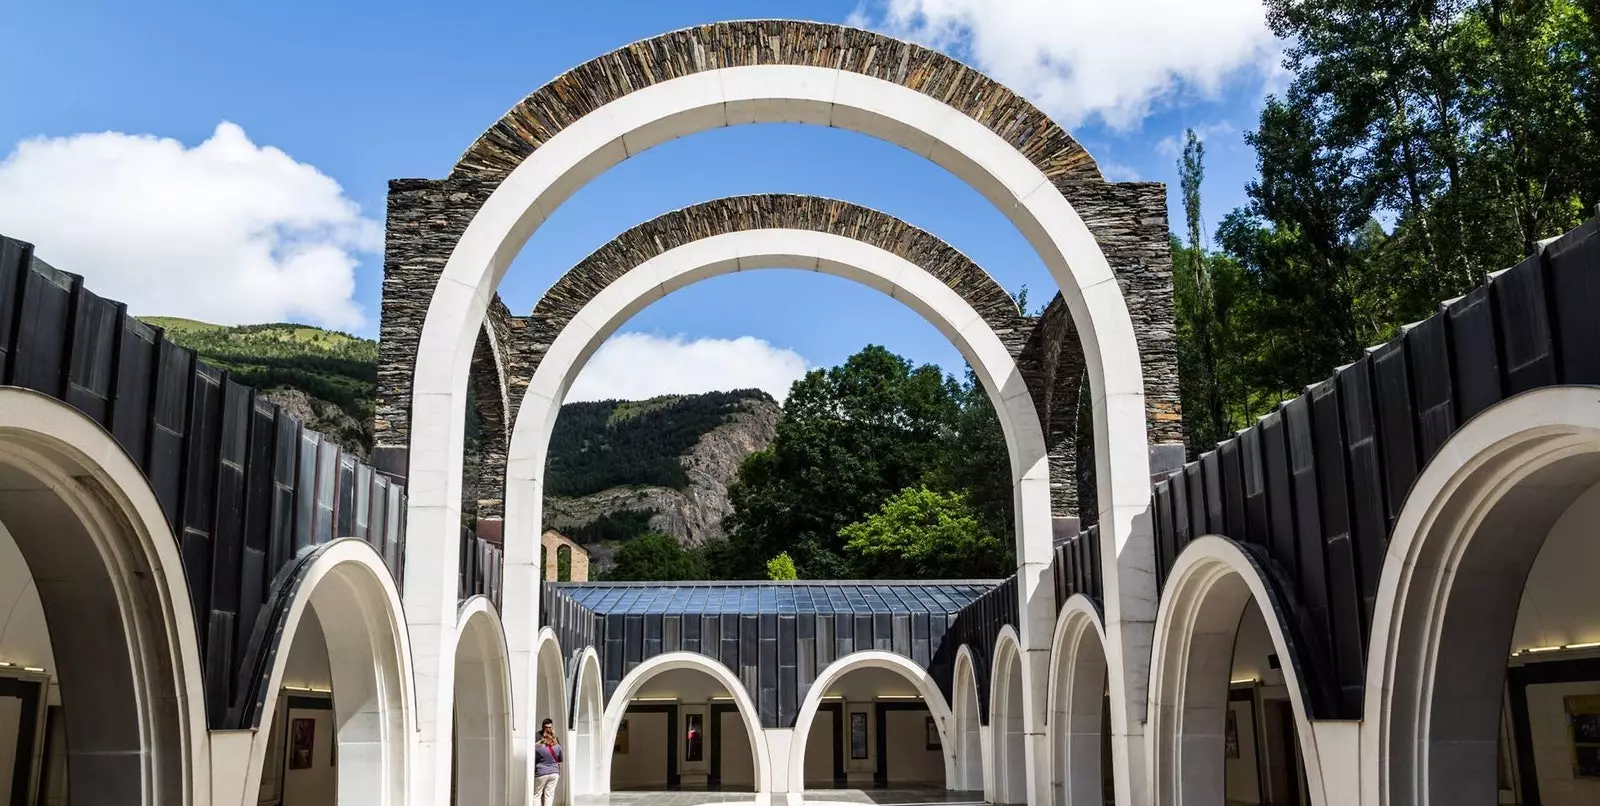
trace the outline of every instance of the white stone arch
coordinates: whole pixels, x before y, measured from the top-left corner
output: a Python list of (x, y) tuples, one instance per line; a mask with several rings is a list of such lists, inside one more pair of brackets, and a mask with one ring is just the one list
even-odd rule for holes
[(1467, 803), (1493, 799), (1502, 686), (1524, 582), (1556, 519), (1585, 491), (1600, 483), (1600, 388), (1582, 386), (1549, 387), (1520, 394), (1483, 411), (1451, 436), (1414, 482), (1393, 531), (1378, 588), (1366, 677), (1361, 766), (1362, 802), (1374, 804)]
[(1278, 656), (1293, 711), (1310, 801), (1315, 806), (1335, 806), (1346, 801), (1330, 800), (1326, 792), (1317, 738), (1310, 721), (1297, 646), (1288, 639), (1281, 617), (1286, 607), (1264, 580), (1263, 571), (1250, 555), (1226, 537), (1207, 535), (1190, 542), (1179, 555), (1169, 575), (1161, 601), (1152, 653), (1149, 730), (1152, 802), (1158, 806), (1223, 806), (1225, 801), (1224, 750), (1225, 718), (1236, 636), (1242, 615), (1252, 601), (1259, 607)]
[(28, 565), (48, 624), (59, 626), (49, 634), (68, 727), (68, 788), (74, 803), (210, 804), (211, 748), (198, 635), (178, 546), (146, 477), (105, 430), (67, 404), (30, 390), (5, 386), (0, 389), (0, 517)]
[(788, 792), (799, 793), (804, 791), (804, 769), (806, 746), (815, 717), (830, 686), (849, 672), (872, 668), (894, 672), (914, 684), (933, 717), (940, 736), (947, 789), (955, 789), (955, 748), (952, 739), (952, 715), (943, 695), (928, 671), (902, 655), (884, 650), (862, 650), (844, 656), (831, 663), (817, 675), (797, 713), (790, 749)]
[(1107, 670), (1104, 649), (1104, 629), (1098, 608), (1085, 594), (1073, 594), (1063, 605), (1052, 644), (1051, 669), (1048, 680), (1048, 716), (1052, 801), (1057, 806), (1104, 806), (1102, 740), (1104, 702)]
[[(538, 631), (532, 658), (534, 687), (531, 699), (532, 707), (525, 720), (529, 726), (526, 743), (514, 739), (513, 745), (521, 756), (521, 764), (517, 765), (525, 775), (522, 786), (530, 786), (534, 779), (533, 770), (535, 761), (533, 750), (538, 738), (538, 728), (545, 718), (551, 719), (559, 742), (564, 749), (570, 746), (563, 656), (559, 640), (553, 629), (547, 626)], [(557, 802), (563, 804), (570, 803), (571, 787), (569, 776), (563, 775), (558, 782)], [(514, 786), (513, 791), (520, 792), (526, 790)], [(513, 698), (516, 687), (513, 679)]]
[[(405, 576), (415, 641), (435, 642), (453, 614), (466, 392), (473, 346), (490, 300), (510, 263), (536, 229), (570, 195), (621, 160), (667, 140), (728, 125), (785, 121), (845, 127), (908, 148), (955, 173), (996, 205), (1031, 243), (1061, 289), (1081, 341), (1091, 390), (1102, 554), (1114, 701), (1126, 704), (1112, 716), (1119, 736), (1137, 732), (1145, 695), (1148, 659), (1142, 654), (1155, 618), (1154, 558), (1149, 517), (1149, 467), (1143, 375), (1132, 319), (1114, 274), (1091, 231), (1052, 179), (995, 131), (935, 97), (884, 79), (830, 67), (768, 64), (709, 69), (636, 88), (555, 131), (505, 177), (474, 216), (446, 262), (421, 330), (412, 391), (408, 560), (413, 571)], [(1024, 648), (1034, 657), (1023, 665), (1028, 684), (1045, 666), (1054, 609), (1046, 573), (1053, 549), (1047, 532), (1018, 542), (1020, 630)], [(512, 595), (534, 596), (531, 568), (506, 569), (507, 619), (512, 623)], [(1126, 791), (1137, 769), (1138, 742), (1130, 742), (1117, 761), (1118, 792)], [(448, 708), (422, 716), (424, 734), (435, 733)], [(514, 626), (512, 652), (526, 651), (528, 636)], [(1029, 476), (1027, 486), (1048, 488), (1041, 476)], [(1028, 713), (1028, 724), (1037, 729), (1043, 713)]]
[[(407, 803), (414, 721), (411, 659), (399, 593), (383, 560), (370, 544), (355, 538), (342, 538), (316, 548), (286, 582), (292, 586), (262, 697), (260, 726), (271, 726), (296, 633), (307, 616), (318, 619), (326, 641), (338, 748), (337, 797), (340, 802), (398, 806)], [(244, 792), (249, 803), (257, 797), (269, 746), (270, 730), (254, 731)]]
[(511, 733), (510, 672), (501, 621), (490, 600), (484, 596), (473, 596), (462, 603), (457, 629), (454, 700), (455, 706), (456, 802), (460, 806), (497, 806), (508, 801), (510, 793)]
[(586, 795), (605, 791), (607, 786), (599, 783), (599, 761), (605, 711), (605, 701), (602, 668), (597, 651), (592, 647), (585, 647), (578, 660), (570, 701), (570, 732), (572, 749), (568, 760), (564, 765), (566, 774), (571, 777), (571, 792), (575, 795)]
[(1029, 790), (1030, 772), (1038, 778), (1037, 759), (1031, 758), (1025, 714), (1029, 713), (1030, 695), (1023, 672), (1025, 657), (1015, 630), (1011, 625), (1005, 625), (1000, 631), (994, 646), (990, 690), (989, 720), (994, 762), (994, 802), (1001, 804), (1020, 804), (1038, 802), (1031, 799)]
[(606, 707), (600, 751), (599, 782), (605, 792), (609, 789), (612, 771), (612, 753), (618, 729), (630, 702), (643, 684), (658, 674), (679, 669), (693, 670), (709, 675), (725, 688), (733, 699), (747, 731), (754, 758), (756, 797), (759, 803), (770, 797), (772, 764), (756, 706), (739, 678), (718, 661), (698, 653), (678, 651), (665, 653), (645, 660), (623, 678)]
[(990, 772), (990, 754), (981, 719), (975, 657), (970, 647), (964, 644), (958, 648), (952, 674), (952, 724), (955, 741), (954, 758), (955, 777), (951, 780), (953, 787), (964, 791), (983, 792), (986, 801), (993, 801), (993, 776)]

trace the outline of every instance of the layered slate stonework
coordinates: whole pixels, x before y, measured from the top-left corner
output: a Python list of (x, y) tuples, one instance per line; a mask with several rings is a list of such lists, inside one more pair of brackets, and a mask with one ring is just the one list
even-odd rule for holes
[[(585, 115), (633, 91), (682, 76), (728, 67), (777, 64), (835, 68), (891, 81), (948, 104), (995, 132), (1032, 162), (1072, 204), (1096, 238), (1115, 273), (1133, 319), (1144, 372), (1153, 469), (1175, 468), (1183, 456), (1171, 295), (1171, 270), (1164, 187), (1153, 183), (1106, 184), (1091, 156), (1064, 130), (1026, 100), (969, 67), (935, 51), (870, 32), (821, 23), (788, 21), (746, 21), (711, 24), (682, 30), (638, 42), (577, 67), (529, 95), (479, 138), (444, 180), (398, 179), (390, 185), (381, 339), (378, 417), (374, 462), (397, 475), (404, 475), (409, 432), (410, 382), (420, 332), (437, 279), (468, 222), (502, 180), (550, 138)], [(1053, 423), (1066, 422), (1077, 397), (1064, 391), (1051, 395), (1064, 406), (1047, 417)], [(1051, 456), (1058, 479), (1071, 480), (1066, 455)], [(1059, 495), (1058, 515), (1076, 510), (1070, 495)], [(1060, 356), (1062, 347), (1040, 338), (1041, 349)], [(1076, 335), (1057, 330), (1052, 338), (1076, 340)], [(1044, 366), (1045, 355), (1029, 357), (1034, 366)], [(1047, 384), (1064, 389), (1068, 382), (1050, 379)], [(512, 389), (507, 396), (513, 406), (519, 394)]]
[(1314, 719), (1360, 719), (1373, 613), (1390, 537), (1414, 481), (1456, 430), (1490, 406), (1522, 392), (1553, 385), (1600, 385), (1600, 329), (1594, 313), (1600, 309), (1600, 223), (1592, 220), (1460, 298), (1443, 303), (1435, 316), (1413, 325), (1258, 421), (1155, 487), (1153, 502), (1158, 583), (1163, 587), (1188, 543), (1207, 534), (1235, 540), (1264, 571), (1293, 653), (1298, 656), (1307, 707)]
[(570, 665), (588, 647), (595, 647), (601, 664), (605, 696), (609, 701), (625, 676), (646, 659), (668, 652), (693, 651), (718, 661), (738, 677), (756, 705), (763, 728), (792, 728), (801, 703), (819, 674), (833, 661), (858, 651), (872, 649), (898, 653), (930, 671), (949, 698), (949, 681), (959, 643), (949, 633), (959, 613), (1001, 583), (991, 580), (948, 580), (932, 582), (870, 581), (775, 583), (547, 583), (542, 590), (541, 625), (553, 628)]

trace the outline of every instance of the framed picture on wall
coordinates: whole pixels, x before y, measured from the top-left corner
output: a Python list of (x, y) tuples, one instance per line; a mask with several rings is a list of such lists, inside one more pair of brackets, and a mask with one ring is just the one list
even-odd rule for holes
[(851, 759), (859, 760), (868, 758), (867, 739), (867, 714), (863, 712), (850, 712), (850, 743)]
[(1600, 695), (1566, 696), (1564, 703), (1568, 719), (1574, 777), (1591, 779), (1600, 778)]
[(1236, 713), (1230, 708), (1226, 714), (1225, 737), (1225, 753), (1227, 759), (1240, 759), (1240, 751)]
[(313, 756), (315, 737), (315, 720), (311, 718), (296, 718), (291, 721), (289, 769), (310, 769), (313, 765)]
[(619, 725), (614, 747), (614, 754), (625, 755), (628, 753), (629, 740), (629, 720), (623, 719)]
[(925, 717), (925, 749), (930, 751), (941, 749), (940, 741), (937, 724), (931, 715)]
[(685, 762), (699, 762), (704, 760), (703, 749), (703, 715), (698, 713), (690, 713), (685, 716), (686, 729)]

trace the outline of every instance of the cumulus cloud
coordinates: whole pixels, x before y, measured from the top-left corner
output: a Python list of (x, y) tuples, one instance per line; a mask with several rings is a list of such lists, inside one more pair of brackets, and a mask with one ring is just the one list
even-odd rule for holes
[[(1197, 138), (1202, 142), (1216, 138), (1222, 138), (1236, 133), (1236, 129), (1227, 121), (1193, 127)], [(1181, 156), (1186, 139), (1185, 135), (1169, 135), (1158, 142), (1156, 148), (1159, 153), (1170, 158), (1175, 159)]]
[(112, 132), (25, 140), (0, 162), (0, 232), (37, 244), (37, 255), (58, 268), (83, 275), (96, 294), (125, 302), (133, 313), (187, 317), (226, 324), (292, 320), (348, 330), (362, 329), (366, 317), (353, 299), (357, 255), (382, 249), (382, 225), (365, 217), (333, 179), (277, 149), (254, 144), (239, 126), (223, 121), (208, 139), (192, 148), (172, 139)]
[(1120, 182), (1139, 181), (1141, 177), (1137, 169), (1122, 163), (1112, 162), (1101, 160), (1098, 165), (1107, 181)]
[(1069, 128), (1095, 118), (1118, 130), (1134, 127), (1157, 105), (1189, 93), (1213, 97), (1230, 77), (1243, 73), (1270, 78), (1262, 73), (1277, 62), (1281, 48), (1267, 27), (1262, 0), (937, 0), (869, 0), (851, 16), (852, 21), (957, 54), (1038, 104)]
[(634, 400), (669, 394), (689, 394), (747, 388), (761, 388), (782, 402), (792, 384), (807, 372), (807, 361), (795, 351), (749, 336), (732, 339), (699, 338), (628, 332), (614, 336), (598, 349), (574, 382), (566, 398), (569, 402), (615, 399)]

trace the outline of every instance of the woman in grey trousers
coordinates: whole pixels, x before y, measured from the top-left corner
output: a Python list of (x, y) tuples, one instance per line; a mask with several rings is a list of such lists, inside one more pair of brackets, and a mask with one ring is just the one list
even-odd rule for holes
[(538, 806), (554, 806), (562, 759), (562, 749), (557, 740), (553, 727), (552, 720), (548, 718), (542, 721), (540, 737), (534, 749), (535, 755), (535, 782), (534, 795)]

